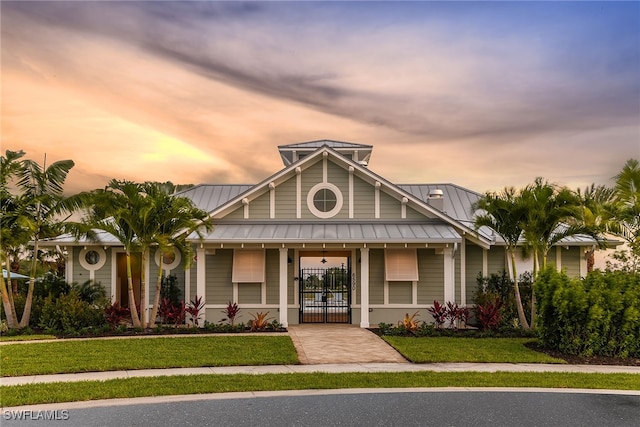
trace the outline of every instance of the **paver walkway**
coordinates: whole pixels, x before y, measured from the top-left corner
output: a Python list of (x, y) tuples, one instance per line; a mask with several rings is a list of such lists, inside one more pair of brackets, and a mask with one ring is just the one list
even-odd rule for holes
[(301, 364), (336, 364), (359, 363), (409, 363), (400, 354), (377, 335), (366, 329), (361, 328), (356, 325), (326, 324), (304, 324), (300, 325), (289, 325), (288, 330), (298, 355)]

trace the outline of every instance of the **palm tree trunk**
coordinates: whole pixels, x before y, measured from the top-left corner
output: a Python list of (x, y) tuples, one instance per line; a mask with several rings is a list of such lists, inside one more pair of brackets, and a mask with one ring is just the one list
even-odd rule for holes
[(147, 298), (146, 273), (146, 267), (148, 255), (148, 250), (143, 248), (141, 255), (141, 273), (140, 296), (140, 322), (143, 329), (147, 328), (146, 314), (147, 308), (146, 304)]
[[(534, 329), (536, 320), (536, 308), (535, 287), (535, 282), (537, 278), (537, 275), (540, 269), (539, 266), (539, 261), (538, 252), (534, 250), (534, 261), (532, 278), (531, 303), (531, 328)], [(543, 269), (546, 265), (546, 252), (543, 256)]]
[(509, 250), (511, 259), (514, 279), (514, 294), (516, 302), (516, 306), (520, 323), (523, 328), (528, 330), (530, 327), (526, 319), (523, 307), (519, 288), (518, 279), (516, 268), (515, 250)]
[(22, 317), (19, 324), (19, 328), (24, 328), (29, 325), (30, 317), (35, 286), (35, 277), (37, 264), (39, 244), (38, 236), (36, 236), (34, 240), (33, 256), (32, 265), (29, 281), (29, 286)]
[(159, 307), (161, 288), (162, 276), (163, 257), (161, 253), (160, 259), (157, 278), (156, 285), (154, 300), (152, 312), (149, 321), (150, 325), (154, 325), (157, 315)]
[(7, 290), (6, 283), (3, 276), (0, 283), (3, 304), (5, 315), (7, 319), (7, 323), (8, 327), (12, 329), (16, 327), (15, 314), (15, 309), (11, 303), (9, 299), (9, 294)]
[(128, 292), (129, 300), (129, 307), (131, 315), (134, 328), (140, 328), (141, 326), (137, 310), (134, 292), (133, 285), (131, 263), (131, 254), (127, 251), (126, 255), (127, 267)]

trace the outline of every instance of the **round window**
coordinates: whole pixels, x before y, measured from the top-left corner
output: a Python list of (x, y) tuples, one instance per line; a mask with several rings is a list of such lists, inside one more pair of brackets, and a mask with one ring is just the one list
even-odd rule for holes
[(326, 182), (317, 184), (310, 189), (307, 198), (307, 206), (313, 215), (320, 218), (331, 218), (338, 214), (342, 208), (343, 204), (343, 197), (338, 187), (332, 184)]
[(328, 212), (334, 209), (337, 202), (337, 198), (334, 192), (327, 188), (323, 188), (316, 192), (313, 198), (313, 203), (316, 209), (322, 212)]
[(180, 263), (181, 259), (181, 255), (177, 248), (173, 247), (165, 251), (157, 250), (154, 257), (156, 265), (160, 267), (161, 256), (162, 258), (162, 270), (171, 270), (177, 267)]
[(78, 261), (83, 268), (90, 271), (97, 270), (101, 268), (105, 265), (106, 261), (106, 254), (105, 250), (101, 247), (88, 247), (80, 250)]
[(90, 265), (97, 265), (100, 260), (100, 255), (97, 251), (93, 250), (91, 250), (86, 252), (85, 257), (85, 261)]

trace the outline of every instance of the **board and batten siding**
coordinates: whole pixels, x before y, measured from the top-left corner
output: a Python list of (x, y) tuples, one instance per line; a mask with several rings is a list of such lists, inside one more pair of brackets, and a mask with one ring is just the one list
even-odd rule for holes
[(371, 249), (369, 252), (369, 304), (384, 304), (384, 283), (385, 279), (384, 264), (384, 249)]
[(214, 254), (206, 254), (206, 295), (205, 300), (207, 304), (225, 304), (233, 300), (232, 273), (233, 250), (229, 249), (217, 249)]
[(419, 278), (417, 291), (418, 293), (418, 304), (425, 304), (432, 305), (434, 300), (444, 303), (444, 255), (440, 255), (436, 254), (434, 249), (418, 249), (418, 266)]

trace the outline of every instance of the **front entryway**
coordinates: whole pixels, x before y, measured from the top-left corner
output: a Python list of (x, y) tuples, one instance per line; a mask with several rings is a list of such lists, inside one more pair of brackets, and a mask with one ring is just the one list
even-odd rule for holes
[(325, 267), (308, 267), (300, 269), (299, 282), (299, 298), (300, 304), (299, 323), (351, 323), (351, 299), (352, 281), (351, 270), (348, 262), (339, 266)]

